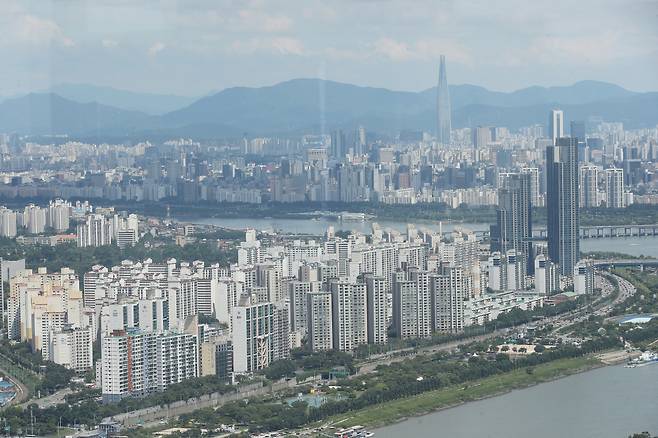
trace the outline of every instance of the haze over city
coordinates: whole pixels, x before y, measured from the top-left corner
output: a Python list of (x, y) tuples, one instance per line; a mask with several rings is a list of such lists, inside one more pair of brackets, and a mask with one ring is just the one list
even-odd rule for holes
[(257, 438), (529, 437), (658, 438), (658, 25), (658, 0), (509, 1), (293, 0), (6, 0), (0, 3), (0, 244), (0, 435), (16, 437), (129, 438), (165, 437), (180, 438), (252, 437)]
[(517, 1), (431, 1), (373, 0), (303, 1), (170, 1), (5, 1), (2, 6), (0, 56), (11, 60), (0, 73), (0, 95), (7, 96), (46, 89), (57, 83), (87, 83), (143, 92), (200, 96), (232, 86), (264, 86), (299, 77), (324, 78), (352, 84), (416, 91), (435, 86), (438, 57), (442, 53), (450, 59), (453, 83), (471, 83), (495, 90), (508, 91), (534, 85), (548, 86), (567, 85), (587, 79), (611, 82), (634, 91), (658, 91), (658, 25), (658, 3), (651, 0), (604, 0), (535, 2)]

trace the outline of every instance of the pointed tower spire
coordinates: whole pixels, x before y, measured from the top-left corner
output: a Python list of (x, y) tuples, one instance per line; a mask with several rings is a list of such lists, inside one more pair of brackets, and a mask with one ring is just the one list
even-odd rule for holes
[(445, 56), (441, 54), (440, 59), (439, 77), (437, 89), (437, 140), (443, 144), (449, 144), (451, 139), (451, 110), (449, 90), (446, 71)]

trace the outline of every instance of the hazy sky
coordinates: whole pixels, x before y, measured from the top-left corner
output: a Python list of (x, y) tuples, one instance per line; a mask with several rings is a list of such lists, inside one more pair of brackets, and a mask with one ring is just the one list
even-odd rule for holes
[(658, 90), (658, 0), (435, 0), (293, 0), (93, 0), (1, 0), (0, 5), (0, 94), (5, 96), (64, 82), (90, 83), (140, 91), (194, 95), (238, 85), (253, 86), (267, 85), (297, 77), (319, 77), (358, 84), (405, 90), (420, 90), (436, 84), (439, 54), (446, 54), (450, 83), (472, 83), (499, 90), (510, 90), (532, 85), (566, 85), (586, 78), (613, 82), (633, 90)]

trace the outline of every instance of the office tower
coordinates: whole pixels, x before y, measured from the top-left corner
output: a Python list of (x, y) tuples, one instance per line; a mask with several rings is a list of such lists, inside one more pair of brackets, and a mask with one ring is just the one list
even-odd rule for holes
[(248, 298), (243, 298), (239, 304), (233, 308), (231, 313), (232, 319), (233, 368), (236, 373), (250, 373), (266, 368), (273, 362), (273, 336), (275, 311), (272, 303), (260, 303), (252, 304)]
[(442, 144), (449, 144), (451, 140), (451, 108), (445, 61), (445, 56), (441, 54), (440, 59), (439, 79), (437, 89), (437, 141)]
[(356, 133), (355, 140), (354, 155), (363, 155), (366, 151), (366, 132), (364, 126), (358, 126)]
[(367, 294), (367, 312), (368, 334), (368, 344), (387, 344), (387, 281), (382, 277), (378, 277), (371, 275), (366, 275), (365, 279)]
[(491, 142), (491, 131), (489, 127), (485, 126), (480, 126), (472, 128), (471, 135), (472, 143), (474, 148), (477, 149), (481, 148), (485, 146)]
[(586, 126), (584, 121), (570, 121), (570, 136), (573, 138), (577, 138), (579, 144), (584, 144), (586, 141)]
[(580, 168), (580, 179), (579, 183), (580, 193), (580, 206), (584, 208), (599, 207), (598, 181), (599, 175), (599, 167), (594, 165), (585, 165)]
[(551, 143), (554, 145), (557, 139), (564, 137), (564, 115), (562, 110), (555, 109), (550, 112), (548, 124), (548, 134), (547, 136), (551, 139)]
[(351, 283), (338, 280), (333, 280), (330, 285), (332, 299), (333, 349), (343, 351), (353, 351), (358, 345), (367, 344), (367, 320), (366, 297), (366, 285), (362, 283)]
[(108, 336), (102, 338), (101, 371), (102, 398), (104, 403), (116, 402), (127, 396), (141, 396), (163, 391), (171, 385), (198, 376), (198, 352), (197, 335), (172, 333), (149, 333), (136, 330), (117, 331)]
[(558, 268), (549, 258), (542, 254), (540, 254), (535, 259), (535, 289), (538, 294), (545, 295), (549, 295), (559, 290), (559, 275)]
[(547, 225), (549, 258), (559, 264), (561, 274), (568, 276), (573, 275), (573, 269), (579, 258), (580, 251), (579, 238), (579, 181), (577, 155), (577, 144), (575, 139), (562, 137), (557, 139), (555, 146), (547, 146), (546, 151), (547, 195)]
[(606, 206), (609, 208), (625, 208), (624, 177), (623, 168), (609, 168), (605, 170), (606, 182)]
[(347, 151), (346, 138), (345, 133), (341, 130), (337, 130), (332, 132), (331, 137), (331, 155), (333, 158), (340, 159), (344, 158)]
[(491, 250), (504, 253), (511, 249), (516, 250), (518, 255), (525, 257), (528, 274), (532, 274), (534, 267), (531, 238), (532, 238), (531, 174), (514, 173), (505, 178), (498, 192), (499, 200), (497, 212), (497, 223), (495, 229), (496, 235), (491, 237)]
[(439, 273), (430, 276), (430, 285), (432, 304), (432, 322), (433, 330), (440, 333), (458, 333), (463, 331), (464, 327), (464, 300), (468, 298), (471, 294), (469, 288), (470, 278), (466, 275), (461, 267), (448, 266), (446, 267), (441, 267)]
[(312, 351), (324, 351), (333, 349), (332, 303), (332, 294), (329, 292), (311, 292), (306, 295), (307, 303), (307, 328), (308, 340)]

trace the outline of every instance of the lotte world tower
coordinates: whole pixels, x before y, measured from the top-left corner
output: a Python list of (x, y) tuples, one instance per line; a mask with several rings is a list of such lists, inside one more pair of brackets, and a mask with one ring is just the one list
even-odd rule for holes
[(441, 54), (440, 59), (439, 80), (437, 90), (437, 140), (442, 144), (449, 144), (451, 137), (451, 110), (449, 90), (447, 79), (445, 56)]

